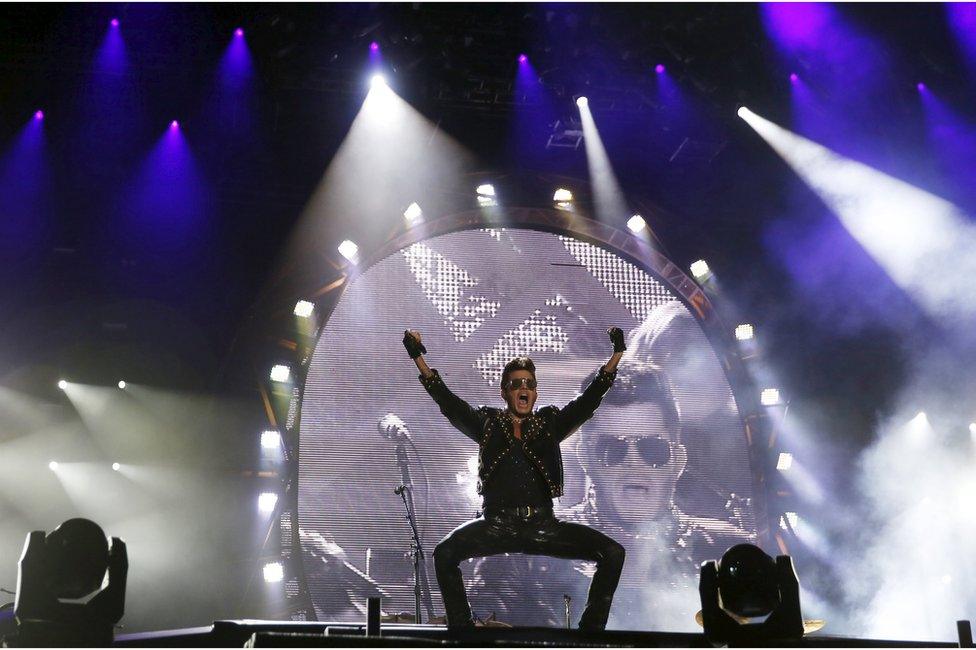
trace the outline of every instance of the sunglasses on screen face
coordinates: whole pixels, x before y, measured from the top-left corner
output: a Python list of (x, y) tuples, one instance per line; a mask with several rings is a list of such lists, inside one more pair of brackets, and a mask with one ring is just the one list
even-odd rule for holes
[(635, 445), (643, 462), (652, 466), (660, 466), (668, 463), (672, 457), (671, 444), (668, 440), (656, 436), (632, 437), (601, 436), (596, 445), (596, 454), (599, 461), (606, 467), (619, 466), (625, 459), (631, 445)]
[(525, 387), (531, 390), (537, 389), (537, 381), (532, 378), (520, 378), (518, 379), (511, 379), (507, 381), (505, 386), (507, 390), (513, 390)]

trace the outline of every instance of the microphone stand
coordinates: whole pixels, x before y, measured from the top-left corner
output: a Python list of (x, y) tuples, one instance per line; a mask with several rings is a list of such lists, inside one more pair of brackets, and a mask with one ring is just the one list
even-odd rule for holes
[(418, 625), (422, 622), (421, 611), (421, 604), (422, 600), (429, 620), (434, 617), (429, 583), (420, 536), (417, 528), (411, 481), (405, 446), (402, 439), (396, 439), (395, 455), (401, 474), (402, 484), (393, 491), (401, 497), (406, 513), (406, 519), (410, 525), (413, 537), (413, 542), (411, 546), (411, 555), (413, 560), (414, 576), (415, 610), (415, 621)]

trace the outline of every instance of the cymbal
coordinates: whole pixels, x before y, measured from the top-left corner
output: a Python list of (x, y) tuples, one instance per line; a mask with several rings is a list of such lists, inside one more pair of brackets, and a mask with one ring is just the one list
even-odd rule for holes
[[(487, 627), (504, 628), (512, 628), (513, 626), (507, 623), (497, 620), (493, 612), (488, 618), (480, 622), (483, 626)], [(476, 621), (476, 626), (478, 625), (479, 621)]]
[(817, 631), (823, 628), (826, 624), (825, 619), (804, 619), (803, 623), (804, 627), (804, 634), (809, 634)]
[[(817, 631), (821, 629), (825, 626), (826, 622), (824, 619), (804, 619), (803, 624), (804, 630), (804, 634), (809, 634)], [(725, 612), (740, 624), (748, 624), (748, 618), (738, 616), (730, 612)], [(703, 615), (700, 609), (695, 615), (695, 620), (699, 625), (703, 627)]]

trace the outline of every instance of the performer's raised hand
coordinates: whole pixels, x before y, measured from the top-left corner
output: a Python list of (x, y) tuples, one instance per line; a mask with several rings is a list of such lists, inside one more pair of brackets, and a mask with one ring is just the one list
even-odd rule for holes
[(607, 334), (613, 346), (613, 354), (610, 359), (603, 367), (606, 372), (611, 373), (615, 372), (625, 350), (627, 349), (624, 340), (624, 333), (619, 327), (611, 327), (607, 329)]
[(415, 359), (428, 352), (422, 343), (421, 336), (418, 331), (408, 330), (404, 330), (403, 344), (411, 358)]
[(606, 331), (613, 345), (614, 353), (622, 353), (627, 349), (624, 340), (624, 333), (619, 327), (611, 327)]
[(424, 345), (423, 346), (420, 332), (412, 330), (404, 330), (403, 344), (409, 355), (414, 361), (423, 376), (428, 377), (432, 376), (433, 372), (428, 366), (422, 355), (428, 353)]

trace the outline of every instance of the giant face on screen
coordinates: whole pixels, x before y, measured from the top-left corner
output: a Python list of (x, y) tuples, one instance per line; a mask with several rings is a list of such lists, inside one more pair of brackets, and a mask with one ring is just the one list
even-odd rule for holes
[[(753, 483), (743, 425), (725, 373), (698, 321), (668, 285), (605, 247), (565, 234), (527, 228), (478, 228), (434, 236), (399, 249), (362, 272), (347, 287), (323, 327), (308, 369), (300, 421), (299, 517), (304, 567), (319, 620), (363, 620), (367, 596), (382, 596), (384, 612), (414, 611), (412, 538), (398, 486), (409, 485), (427, 564), (433, 614), (444, 613), (430, 558), (435, 544), (453, 529), (478, 514), (477, 445), (450, 426), (419, 383), (417, 370), (401, 346), (404, 329), (421, 331), (429, 360), (455, 393), (473, 405), (503, 406), (499, 386), (503, 365), (515, 356), (531, 356), (537, 365), (538, 407), (568, 403), (612, 352), (605, 330), (617, 325), (626, 331), (628, 347), (617, 380), (594, 417), (562, 444), (566, 494), (555, 503), (556, 516), (598, 528), (626, 546), (627, 559), (610, 618), (609, 628), (695, 630), (698, 563), (721, 555), (731, 544), (756, 540)], [(583, 561), (513, 555), (476, 559), (461, 565), (474, 615), (520, 625), (565, 625), (567, 606), (574, 625), (582, 609), (594, 567)], [(664, 379), (664, 390), (646, 390), (647, 378)], [(387, 429), (391, 420), (402, 423), (395, 437)]]

